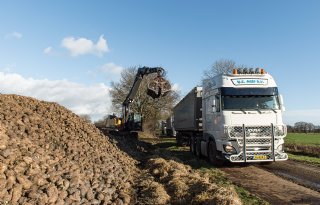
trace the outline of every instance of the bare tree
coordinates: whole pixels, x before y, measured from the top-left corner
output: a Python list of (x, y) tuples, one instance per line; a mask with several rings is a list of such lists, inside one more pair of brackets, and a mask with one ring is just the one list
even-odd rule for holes
[[(174, 104), (177, 100), (179, 96), (177, 92), (173, 91), (169, 92), (166, 96), (156, 99), (152, 99), (151, 97), (147, 95), (147, 86), (149, 82), (155, 78), (157, 74), (149, 74), (151, 75), (144, 76), (144, 78), (140, 85), (140, 87), (133, 101), (130, 106), (130, 111), (142, 114), (144, 125), (144, 130), (154, 131), (156, 127), (158, 121), (162, 118), (164, 113), (170, 113), (172, 109)], [(118, 82), (112, 82), (111, 85), (112, 88), (110, 92), (112, 101), (113, 109), (114, 112), (120, 114), (122, 109), (122, 104), (130, 90), (133, 84), (137, 71), (137, 67), (131, 67), (122, 71), (120, 81)]]
[(210, 69), (205, 71), (204, 74), (204, 79), (212, 78), (213, 77), (219, 74), (223, 74), (230, 73), (236, 66), (236, 62), (230, 59), (220, 59), (216, 61), (215, 61)]
[(311, 123), (300, 121), (301, 122), (297, 122), (294, 124), (294, 128), (296, 132), (303, 133), (301, 132), (307, 133), (314, 132), (316, 127), (313, 123)]
[(314, 132), (316, 126), (312, 123), (307, 123), (306, 129), (307, 127), (307, 132), (310, 132), (308, 133), (313, 132)]
[(290, 133), (294, 133), (295, 131), (294, 127), (290, 125), (287, 125), (287, 132)]
[(300, 133), (301, 132), (305, 132), (305, 128), (307, 123), (305, 122), (299, 121), (301, 122), (296, 122), (294, 125), (294, 127), (295, 131)]

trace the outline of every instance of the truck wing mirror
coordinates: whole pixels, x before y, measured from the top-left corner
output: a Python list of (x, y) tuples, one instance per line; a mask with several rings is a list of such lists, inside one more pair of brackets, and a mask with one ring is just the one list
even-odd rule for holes
[(277, 96), (279, 97), (280, 107), (281, 105), (281, 111), (284, 112), (286, 111), (284, 110), (286, 110), (284, 105), (283, 96), (281, 95)]
[(216, 112), (216, 101), (217, 100), (213, 99), (212, 104), (212, 112)]

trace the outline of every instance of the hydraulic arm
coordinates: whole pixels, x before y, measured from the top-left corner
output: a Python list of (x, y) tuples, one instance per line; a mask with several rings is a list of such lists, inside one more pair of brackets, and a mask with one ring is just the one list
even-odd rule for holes
[(164, 69), (160, 67), (140, 67), (142, 68), (138, 68), (137, 74), (136, 74), (134, 82), (126, 98), (123, 103), (123, 109), (122, 113), (123, 113), (122, 119), (123, 119), (124, 128), (130, 130), (130, 126), (128, 126), (128, 121), (130, 110), (130, 105), (133, 101), (136, 95), (144, 76), (149, 74), (156, 73), (158, 74), (157, 77), (152, 80), (148, 85), (147, 90), (147, 94), (153, 98), (153, 99), (158, 98), (162, 96), (164, 96), (170, 91), (171, 87), (170, 83), (165, 79), (162, 76), (164, 72)]

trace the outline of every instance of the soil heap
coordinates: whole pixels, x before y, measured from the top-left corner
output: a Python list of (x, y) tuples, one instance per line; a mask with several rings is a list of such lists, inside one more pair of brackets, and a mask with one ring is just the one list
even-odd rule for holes
[[(55, 103), (40, 101), (32, 98), (15, 95), (0, 95), (0, 204), (107, 204), (137, 204), (141, 205), (158, 204), (194, 204), (241, 205), (240, 201), (232, 186), (221, 187), (217, 185), (206, 176), (201, 175), (178, 161), (168, 159), (166, 155), (162, 156), (153, 151), (153, 146), (135, 139), (124, 136), (110, 138), (103, 134), (94, 126), (65, 108)], [(127, 153), (135, 158), (131, 158)]]
[(133, 202), (133, 177), (137, 171), (134, 160), (111, 143), (108, 138), (100, 132), (97, 128), (58, 104), (41, 101), (32, 98), (14, 95), (0, 95), (0, 204), (10, 203), (15, 204), (108, 204), (128, 204)]

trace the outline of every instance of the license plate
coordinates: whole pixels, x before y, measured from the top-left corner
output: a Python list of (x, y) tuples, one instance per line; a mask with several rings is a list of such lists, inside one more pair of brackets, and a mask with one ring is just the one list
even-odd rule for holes
[(254, 160), (266, 160), (267, 158), (267, 156), (263, 155), (254, 155)]

